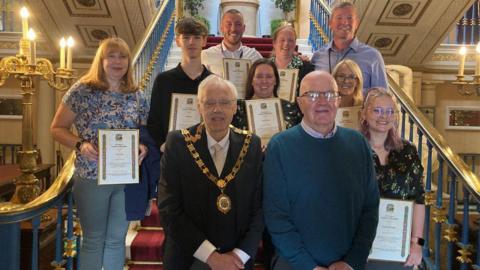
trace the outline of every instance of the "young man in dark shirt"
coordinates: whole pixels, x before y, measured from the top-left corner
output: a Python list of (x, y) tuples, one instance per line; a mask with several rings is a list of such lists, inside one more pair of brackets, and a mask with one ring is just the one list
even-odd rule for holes
[(175, 27), (175, 39), (177, 46), (181, 48), (182, 52), (182, 59), (176, 68), (158, 74), (153, 85), (149, 116), (147, 121), (147, 125), (149, 132), (156, 142), (159, 147), (164, 143), (168, 131), (171, 97), (173, 93), (192, 94), (197, 94), (198, 86), (202, 80), (211, 74), (206, 67), (201, 64), (201, 55), (202, 49), (206, 44), (208, 31), (204, 24), (190, 17), (187, 17), (180, 20)]

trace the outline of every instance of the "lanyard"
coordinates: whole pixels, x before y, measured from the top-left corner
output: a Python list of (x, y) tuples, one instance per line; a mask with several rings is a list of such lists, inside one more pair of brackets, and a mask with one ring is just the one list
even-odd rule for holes
[[(331, 60), (330, 56), (331, 58), (331, 50), (333, 49), (328, 49), (328, 55), (329, 67), (329, 71), (331, 75), (332, 73)], [(350, 46), (349, 48), (345, 54), (341, 57), (340, 61), (339, 61), (335, 63), (337, 64), (343, 60), (349, 53), (352, 49)]]

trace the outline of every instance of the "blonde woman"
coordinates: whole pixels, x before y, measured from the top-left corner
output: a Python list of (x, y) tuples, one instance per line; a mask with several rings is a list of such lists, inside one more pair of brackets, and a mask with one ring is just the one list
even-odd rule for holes
[[(73, 193), (82, 229), (83, 239), (80, 254), (80, 263), (83, 269), (95, 270), (106, 269), (123, 269), (125, 258), (125, 238), (128, 227), (125, 209), (125, 185), (97, 185), (98, 151), (97, 147), (98, 137), (98, 129), (123, 129), (136, 128), (145, 124), (148, 113), (148, 105), (143, 94), (134, 83), (131, 62), (131, 55), (128, 45), (121, 38), (108, 38), (101, 42), (88, 73), (69, 89), (63, 98), (51, 125), (51, 133), (58, 142), (77, 151), (74, 176)], [(145, 157), (147, 150), (145, 146), (140, 145), (140, 161)], [(73, 123), (79, 135), (72, 133), (70, 129)]]
[(425, 213), (423, 175), (423, 168), (415, 146), (411, 143), (400, 138), (397, 131), (399, 118), (397, 108), (396, 99), (391, 93), (384, 89), (380, 88), (369, 89), (362, 111), (361, 118), (360, 131), (370, 143), (372, 150), (376, 174), (380, 195), (383, 198), (414, 201), (413, 218), (413, 222), (411, 234), (410, 254), (404, 264), (400, 263), (373, 261), (368, 262), (366, 269), (371, 270), (390, 269), (388, 270), (401, 269), (420, 265), (422, 260), (423, 230)]
[(361, 106), (363, 102), (363, 96), (362, 92), (363, 86), (363, 78), (362, 73), (360, 68), (356, 62), (350, 59), (344, 59), (337, 64), (333, 70), (332, 75), (335, 79), (339, 88), (339, 93), (341, 97), (340, 103), (339, 107), (346, 107)]

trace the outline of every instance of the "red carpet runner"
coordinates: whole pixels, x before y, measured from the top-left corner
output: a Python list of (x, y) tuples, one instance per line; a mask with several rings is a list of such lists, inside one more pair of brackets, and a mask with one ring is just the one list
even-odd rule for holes
[[(165, 239), (164, 232), (161, 228), (158, 210), (156, 202), (152, 204), (152, 210), (151, 215), (140, 222), (141, 226), (136, 228), (138, 232), (131, 244), (130, 249), (131, 257), (129, 263), (129, 270), (164, 270), (161, 264), (163, 253), (162, 247)], [(261, 256), (262, 248), (260, 247), (258, 252), (257, 261)], [(264, 269), (261, 265), (257, 265), (256, 270), (262, 270)]]
[[(141, 225), (136, 229), (137, 233), (132, 242), (130, 248), (130, 260), (128, 263), (130, 270), (164, 270), (161, 264), (163, 253), (162, 247), (164, 242), (165, 236), (160, 224), (160, 219), (156, 202), (152, 206), (152, 211), (150, 216), (141, 221)], [(249, 37), (247, 38), (242, 38), (243, 45), (256, 48), (264, 57), (270, 57), (272, 49), (272, 38), (259, 38)], [(208, 37), (206, 48), (214, 46), (222, 41), (224, 37)], [(260, 248), (257, 257), (257, 262), (262, 256), (262, 248)], [(263, 266), (258, 266), (255, 270), (263, 270)]]

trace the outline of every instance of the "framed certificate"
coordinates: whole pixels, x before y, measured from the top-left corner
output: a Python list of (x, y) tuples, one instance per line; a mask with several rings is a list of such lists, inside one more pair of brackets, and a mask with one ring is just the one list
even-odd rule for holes
[(192, 126), (198, 123), (200, 123), (201, 119), (200, 115), (197, 109), (197, 96), (193, 94), (179, 94), (173, 93), (172, 98), (170, 111), (169, 126), (169, 131), (178, 130)]
[(296, 102), (296, 92), (298, 80), (298, 74), (299, 70), (297, 69), (279, 69), (278, 71), (280, 79), (280, 82), (278, 90), (278, 97), (291, 102)]
[(130, 184), (139, 183), (139, 129), (99, 129), (98, 134), (99, 140), (98, 145), (99, 149), (98, 172), (98, 185), (119, 184)]
[(237, 90), (238, 95), (237, 99), (245, 99), (245, 91), (247, 78), (249, 69), (251, 65), (251, 60), (245, 59), (223, 58), (224, 75), (224, 79), (228, 80), (234, 84)]
[(251, 131), (261, 138), (262, 145), (266, 145), (272, 136), (279, 132), (285, 130), (285, 127), (280, 99), (276, 98), (270, 99), (261, 99), (247, 100), (245, 101), (246, 105), (247, 118), (249, 130)]
[(337, 110), (336, 119), (335, 121), (338, 126), (340, 126), (357, 130), (359, 130), (359, 122), (360, 116), (361, 106), (355, 106), (353, 107), (346, 107), (338, 108)]
[(369, 257), (370, 260), (379, 260), (388, 261), (405, 262), (409, 254), (413, 212), (414, 201), (408, 201), (388, 199), (380, 198), (379, 215), (379, 221), (376, 234)]

